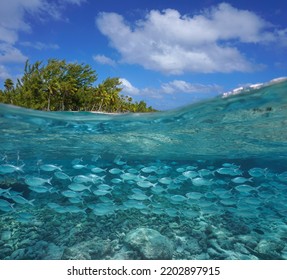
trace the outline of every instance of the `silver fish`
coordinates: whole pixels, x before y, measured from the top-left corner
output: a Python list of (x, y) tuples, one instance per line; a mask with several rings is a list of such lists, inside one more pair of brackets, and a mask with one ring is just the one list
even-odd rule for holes
[(141, 169), (142, 172), (147, 173), (151, 173), (156, 171), (157, 169), (157, 167), (153, 166), (149, 166), (151, 167), (145, 167)]
[(205, 177), (208, 176), (213, 175), (213, 171), (206, 169), (202, 169), (198, 171), (198, 173), (201, 177)]
[(144, 191), (142, 189), (134, 188), (131, 190), (133, 193), (144, 193)]
[(151, 182), (147, 181), (138, 181), (137, 184), (139, 187), (144, 188), (149, 188), (154, 186), (157, 184), (152, 184)]
[(106, 190), (98, 189), (92, 192), (97, 196), (103, 196), (107, 194), (111, 194), (111, 191), (110, 190)]
[(156, 185), (151, 188), (151, 192), (155, 194), (161, 194), (162, 192), (166, 192), (167, 190), (161, 186)]
[(110, 181), (115, 184), (121, 184), (119, 183), (123, 182), (123, 180), (118, 178), (114, 178)]
[(59, 166), (58, 166), (51, 164), (43, 164), (45, 165), (41, 165), (40, 168), (41, 170), (49, 172), (57, 170), (62, 171), (61, 167)]
[(91, 184), (90, 186), (86, 186), (82, 184), (78, 183), (70, 183), (72, 184), (68, 185), (68, 188), (73, 191), (76, 192), (81, 192), (85, 190), (87, 190), (91, 191)]
[(72, 181), (72, 178), (70, 176), (63, 172), (59, 171), (58, 171), (53, 174), (59, 179), (64, 180), (68, 180)]
[(44, 193), (51, 192), (51, 188), (45, 187), (47, 186), (40, 185), (38, 186), (29, 186), (28, 188), (33, 191), (37, 193)]
[(199, 177), (195, 178), (192, 179), (192, 184), (195, 186), (208, 186), (212, 184), (212, 180), (209, 180)]
[(133, 180), (138, 176), (136, 174), (128, 173), (124, 173), (119, 176), (124, 180)]
[(250, 176), (258, 178), (259, 177), (265, 177), (267, 173), (268, 169), (267, 171), (267, 167), (266, 169), (260, 168), (258, 168), (256, 167), (251, 169), (247, 172), (251, 175)]
[(195, 176), (198, 176), (198, 172), (191, 170), (189, 170), (184, 172), (181, 174), (187, 178), (191, 178), (190, 179), (197, 177)]
[(127, 171), (130, 173), (134, 174), (138, 174), (139, 173), (137, 169), (131, 168), (130, 167)]
[(184, 196), (180, 195), (173, 195), (169, 198), (174, 202), (182, 202), (187, 200), (188, 199)]
[(14, 211), (13, 204), (8, 205), (10, 206), (1, 206), (0, 204), (0, 211), (6, 212), (10, 212)]
[(107, 168), (106, 169), (98, 168), (100, 167), (95, 167), (90, 170), (94, 173), (99, 173), (106, 172)]
[(168, 177), (162, 177), (164, 178), (160, 178), (158, 181), (163, 184), (166, 185), (168, 185), (172, 183), (173, 181), (174, 180)]
[(24, 165), (20, 166), (16, 166), (9, 164), (1, 164), (0, 167), (0, 174), (8, 174), (13, 173), (17, 171), (18, 172), (23, 172), (21, 173), (25, 172), (23, 170)]
[(14, 204), (12, 204), (5, 200), (1, 199), (0, 200), (0, 207), (10, 207)]
[(97, 186), (98, 189), (103, 190), (108, 190), (113, 189), (113, 187), (107, 184), (101, 184)]
[(80, 197), (72, 197), (67, 199), (73, 204), (83, 203), (83, 199)]
[(118, 168), (113, 168), (109, 170), (109, 174), (110, 173), (114, 175), (116, 175), (124, 172)]
[(28, 200), (25, 198), (19, 195), (15, 196), (12, 196), (11, 199), (15, 202), (19, 204), (28, 204), (32, 206), (34, 206), (33, 201), (34, 203), (35, 199), (29, 200)]
[(78, 175), (73, 178), (73, 182), (78, 183), (94, 183), (94, 182), (93, 178), (92, 178), (88, 176), (82, 175)]
[(74, 169), (79, 170), (85, 168), (87, 168), (88, 165), (76, 164), (72, 166)]
[(241, 170), (237, 168), (227, 167), (223, 167), (218, 169), (217, 168), (216, 172), (222, 175), (224, 175), (237, 176), (242, 175), (242, 171)]
[(61, 194), (66, 197), (68, 198), (77, 197), (79, 196), (79, 193), (71, 190), (64, 190), (66, 191), (62, 191)]
[(252, 178), (238, 177), (236, 177), (230, 180), (234, 183), (242, 184), (248, 182), (252, 182)]
[(89, 174), (88, 177), (91, 178), (93, 183), (96, 184), (96, 183), (105, 181), (105, 179), (106, 175), (100, 176), (99, 176), (95, 174)]
[(255, 188), (250, 186), (250, 185), (242, 184), (244, 185), (239, 185), (234, 188), (239, 192), (243, 192), (245, 193), (247, 192), (254, 191), (257, 189)]
[(152, 195), (150, 196), (148, 196), (143, 193), (135, 193), (133, 194), (128, 196), (129, 198), (129, 199), (142, 201), (147, 200), (151, 200)]
[(186, 197), (189, 199), (196, 200), (200, 199), (203, 195), (202, 193), (196, 192), (188, 192), (190, 193), (186, 193)]
[(25, 182), (28, 186), (32, 186), (32, 187), (36, 186), (40, 186), (45, 184), (46, 183), (50, 184), (51, 186), (51, 183), (52, 177), (48, 179), (44, 179), (39, 177), (29, 176), (27, 176), (25, 180)]

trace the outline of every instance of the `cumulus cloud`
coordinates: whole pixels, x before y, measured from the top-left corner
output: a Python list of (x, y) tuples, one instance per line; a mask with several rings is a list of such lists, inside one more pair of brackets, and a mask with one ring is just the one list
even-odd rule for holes
[(128, 95), (138, 95), (140, 92), (140, 90), (132, 85), (127, 79), (122, 78), (118, 79), (120, 80), (122, 89), (123, 89), (123, 93), (124, 93)]
[(10, 76), (8, 72), (8, 71), (4, 65), (0, 65), (0, 80), (4, 80), (8, 78), (10, 78)]
[(33, 29), (26, 19), (26, 14), (32, 15), (40, 20), (51, 19), (58, 20), (63, 19), (63, 11), (65, 7), (69, 4), (80, 5), (86, 1), (84, 0), (59, 0), (55, 1), (41, 0), (12, 0), (8, 1), (1, 1), (0, 18), (0, 41), (13, 44), (18, 40), (18, 33), (22, 31), (23, 32), (29, 32)]
[(44, 50), (51, 49), (56, 50), (60, 48), (59, 45), (50, 43), (51, 44), (47, 44), (42, 42), (36, 41), (38, 42), (30, 42), (24, 41), (26, 42), (21, 42), (20, 45), (27, 47), (33, 48), (39, 50)]
[(50, 49), (56, 49), (60, 47), (56, 44), (50, 44), (39, 42), (19, 42), (19, 35), (22, 31), (27, 33), (32, 32), (32, 26), (27, 19), (27, 15), (32, 16), (40, 21), (46, 21), (51, 19), (56, 20), (66, 20), (63, 16), (63, 12), (66, 6), (70, 4), (79, 5), (85, 2), (85, 0), (58, 0), (54, 1), (44, 0), (10, 0), (8, 1), (1, 1), (0, 16), (0, 64), (0, 79), (5, 79), (10, 76), (6, 67), (6, 64), (13, 63), (22, 63), (28, 59), (17, 46), (16, 44), (29, 47), (32, 47), (39, 50)]
[(257, 66), (252, 64), (240, 51), (235, 45), (273, 42), (278, 39), (275, 31), (272, 32), (272, 25), (254, 13), (246, 10), (239, 10), (226, 3), (222, 3), (193, 16), (182, 15), (176, 10), (172, 9), (162, 10), (164, 11), (153, 10), (148, 13), (144, 19), (136, 21), (133, 25), (129, 24), (121, 15), (114, 13), (99, 13), (96, 19), (96, 25), (102, 33), (109, 38), (110, 45), (119, 51), (122, 57), (122, 61), (126, 63), (139, 64), (148, 69), (155, 70), (169, 74), (181, 74), (185, 72), (199, 72), (203, 73), (240, 71), (244, 72), (256, 70)]
[(221, 88), (217, 85), (211, 85), (195, 84), (182, 80), (174, 80), (167, 83), (163, 83), (161, 86), (161, 92), (166, 94), (183, 93), (194, 94), (194, 93), (198, 94), (199, 93), (208, 93), (213, 92), (217, 93)]
[(202, 97), (205, 94), (209, 94), (211, 93), (215, 95), (219, 93), (222, 89), (219, 85), (208, 85), (192, 83), (182, 80), (173, 80), (165, 83), (161, 83), (159, 87), (155, 88), (155, 87), (136, 88), (131, 82), (124, 78), (119, 79), (121, 80), (124, 95), (125, 94), (132, 95), (130, 96), (140, 95), (157, 99), (160, 99), (166, 95), (187, 94), (201, 94)]
[(98, 62), (98, 63), (106, 65), (115, 66), (116, 64), (116, 62), (112, 59), (104, 55), (94, 55), (93, 57), (94, 61)]
[(14, 62), (13, 63), (23, 62), (27, 60), (27, 58), (26, 56), (22, 54), (22, 52), (18, 49), (9, 44), (3, 43), (1, 44), (0, 42), (0, 63)]
[(208, 98), (210, 98), (220, 94), (223, 89), (219, 85), (213, 84), (203, 84), (191, 83), (187, 81), (181, 80), (172, 80), (168, 82), (162, 83), (157, 86), (153, 87), (149, 87), (139, 88), (134, 85), (129, 81), (127, 79), (121, 78), (123, 91), (122, 89), (121, 94), (131, 96), (134, 100), (138, 101), (143, 100), (155, 108), (162, 110), (164, 110), (186, 105)]
[(84, 3), (88, 1), (85, 0), (62, 0), (62, 1), (67, 3), (70, 4), (75, 4), (79, 6)]

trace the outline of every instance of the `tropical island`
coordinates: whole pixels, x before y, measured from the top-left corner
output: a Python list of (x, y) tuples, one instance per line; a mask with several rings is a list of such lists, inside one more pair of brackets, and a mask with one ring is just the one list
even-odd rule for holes
[(22, 78), (18, 79), (16, 84), (9, 78), (4, 81), (4, 90), (0, 90), (0, 103), (12, 104), (18, 106), (39, 110), (52, 111), (97, 111), (111, 113), (136, 112), (153, 112), (157, 110), (149, 106), (144, 101), (136, 102), (129, 96), (125, 96), (120, 94), (122, 90), (120, 78), (107, 78), (101, 83), (96, 86), (93, 86), (97, 79), (97, 73), (88, 64), (68, 63), (64, 60), (53, 59), (49, 59), (45, 65), (40, 60), (31, 65), (27, 59)]

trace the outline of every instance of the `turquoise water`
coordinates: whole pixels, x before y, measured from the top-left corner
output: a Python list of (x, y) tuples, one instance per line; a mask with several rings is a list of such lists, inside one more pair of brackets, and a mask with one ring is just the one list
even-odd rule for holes
[[(127, 238), (133, 230), (141, 228), (156, 230), (173, 247), (168, 258), (175, 259), (287, 259), (287, 128), (287, 80), (266, 84), (259, 88), (248, 88), (239, 94), (220, 97), (171, 111), (148, 114), (131, 114), (113, 115), (82, 112), (41, 112), (0, 104), (0, 259), (140, 259), (161, 257), (147, 255)], [(166, 245), (151, 242), (155, 248)]]

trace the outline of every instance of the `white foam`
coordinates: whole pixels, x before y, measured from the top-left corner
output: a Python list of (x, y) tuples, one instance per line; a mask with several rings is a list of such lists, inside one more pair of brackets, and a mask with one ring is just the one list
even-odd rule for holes
[(235, 95), (240, 94), (244, 92), (246, 92), (251, 89), (259, 89), (266, 86), (273, 84), (280, 83), (286, 81), (287, 81), (287, 77), (280, 77), (273, 79), (268, 82), (264, 83), (258, 83), (249, 85), (244, 87), (244, 86), (239, 87), (227, 92), (223, 93), (222, 96), (224, 98), (231, 95)]

